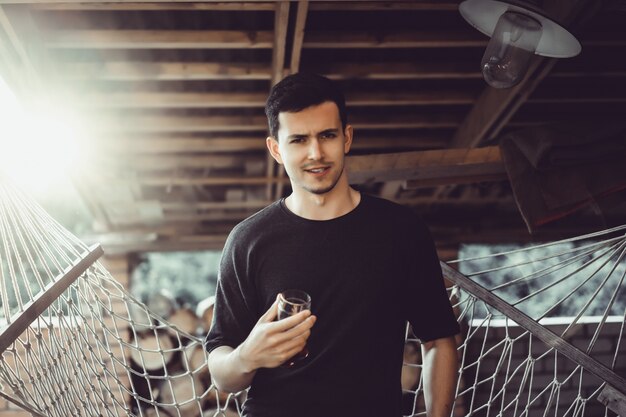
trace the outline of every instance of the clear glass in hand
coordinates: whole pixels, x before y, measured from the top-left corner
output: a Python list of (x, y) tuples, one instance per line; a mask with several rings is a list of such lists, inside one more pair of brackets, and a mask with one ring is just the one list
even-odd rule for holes
[[(278, 295), (278, 321), (296, 314), (304, 310), (310, 310), (311, 304), (311, 297), (306, 292), (299, 290), (285, 290)], [(302, 351), (301, 351), (285, 362), (282, 366), (290, 367), (295, 365), (299, 361), (307, 357), (309, 353), (305, 345)]]

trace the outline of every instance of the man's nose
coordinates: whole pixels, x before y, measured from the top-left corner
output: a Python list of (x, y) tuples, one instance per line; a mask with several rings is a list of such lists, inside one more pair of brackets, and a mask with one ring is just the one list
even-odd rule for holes
[(308, 154), (309, 159), (314, 160), (320, 160), (322, 156), (322, 149), (320, 145), (320, 142), (316, 139), (312, 139), (314, 140), (311, 140), (309, 145)]

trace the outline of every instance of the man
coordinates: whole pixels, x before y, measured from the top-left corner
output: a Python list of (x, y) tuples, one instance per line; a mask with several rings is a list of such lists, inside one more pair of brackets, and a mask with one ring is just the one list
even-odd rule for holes
[[(457, 371), (455, 335), (459, 329), (446, 294), (436, 253), (428, 229), (409, 209), (381, 199), (363, 195), (349, 186), (344, 160), (352, 145), (353, 131), (347, 120), (344, 98), (333, 82), (321, 76), (301, 73), (289, 76), (273, 87), (266, 105), (270, 134), (266, 141), (270, 154), (284, 167), (292, 185), (292, 194), (272, 204), (236, 226), (227, 240), (220, 267), (213, 326), (205, 342), (209, 354), (209, 368), (215, 384), (221, 391), (236, 392), (251, 386), (243, 411), (247, 417), (364, 416), (401, 417), (401, 392), (400, 379), (406, 322), (411, 322), (415, 333), (422, 341), (426, 402), (429, 417), (450, 416)], [(306, 291), (312, 298), (312, 309), (277, 322), (277, 293), (291, 288)], [(306, 346), (310, 355), (292, 367), (279, 366)]]

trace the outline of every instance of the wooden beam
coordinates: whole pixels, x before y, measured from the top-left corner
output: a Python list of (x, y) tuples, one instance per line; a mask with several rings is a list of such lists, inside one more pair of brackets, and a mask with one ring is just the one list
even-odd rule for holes
[[(304, 33), (309, 4), (308, 0), (299, 0), (297, 4), (296, 20), (293, 34), (290, 65), (289, 66), (289, 73), (293, 74), (299, 71), (301, 55), (303, 45)], [(281, 181), (285, 178), (286, 173), (283, 165), (278, 165), (268, 152), (268, 164), (272, 164), (272, 172), (277, 171), (276, 174), (279, 179), (275, 187), (272, 200), (278, 200), (283, 194), (285, 182)]]
[[(82, 62), (71, 62), (59, 65), (59, 76), (62, 80), (75, 81), (79, 80), (100, 81), (197, 80), (271, 80), (271, 67), (265, 64), (253, 63), (205, 63), (183, 62), (112, 62), (104, 63)], [(334, 80), (358, 79), (379, 80), (417, 80), (446, 79), (482, 79), (482, 75), (472, 63), (421, 63), (389, 62), (387, 63), (365, 63), (361, 64), (343, 63), (319, 64), (310, 68), (311, 71), (323, 74)], [(587, 71), (575, 69), (573, 70), (554, 71), (549, 77), (564, 79), (568, 78), (601, 77), (626, 78), (626, 70), (591, 70)]]
[(164, 62), (149, 63), (137, 62), (111, 62), (105, 63), (74, 62), (63, 65), (60, 75), (62, 79), (72, 81), (80, 80), (127, 81), (161, 80), (165, 81), (188, 80), (269, 80), (271, 76), (271, 69), (268, 65), (252, 63), (220, 63)]
[(276, 4), (273, 39), (272, 72), (272, 86), (283, 78), (283, 72), (285, 61), (285, 55), (287, 39), (287, 33), (289, 17), (290, 1), (278, 1)]
[(172, 92), (114, 92), (112, 93), (97, 93), (75, 94), (71, 96), (71, 101), (82, 107), (101, 108), (215, 108), (261, 108), (265, 105), (266, 93), (239, 93), (235, 92), (223, 93), (196, 93), (190, 92), (186, 93)]
[(469, 29), (459, 32), (443, 31), (439, 32), (427, 31), (389, 31), (385, 32), (367, 31), (352, 32), (348, 31), (330, 31), (308, 32), (304, 40), (303, 48), (422, 48), (465, 48), (469, 47), (484, 48), (488, 43), (489, 38)]
[(347, 163), (350, 183), (365, 183), (382, 182), (398, 180), (416, 180), (436, 182), (449, 181), (452, 177), (456, 180), (467, 180), (486, 175), (505, 175), (499, 147), (494, 146), (476, 149), (451, 149), (415, 152), (398, 153), (358, 156), (349, 157)]
[(216, 31), (200, 30), (196, 31), (192, 30), (55, 30), (46, 34), (46, 47), (58, 49), (69, 48), (92, 49), (211, 49), (257, 48), (266, 49), (272, 48), (273, 33), (269, 31), (238, 31), (230, 30)]
[[(448, 181), (452, 178), (456, 180), (468, 182), (479, 180), (486, 175), (505, 175), (499, 147), (492, 146), (484, 148), (463, 150), (455, 149), (370, 155), (362, 156), (347, 156), (347, 166), (351, 183), (363, 183), (380, 182), (401, 180)], [(202, 185), (206, 186), (229, 185), (265, 185), (269, 182), (283, 181), (287, 184), (288, 178), (283, 179), (262, 177), (185, 177), (169, 175), (153, 175), (142, 175), (136, 178), (137, 183), (146, 186)]]
[(243, 157), (230, 154), (215, 155), (209, 155), (191, 154), (187, 153), (182, 155), (132, 155), (128, 157), (115, 157), (111, 165), (127, 170), (142, 171), (157, 171), (181, 169), (224, 169), (243, 168), (247, 162), (263, 160), (261, 157)]
[(477, 207), (489, 205), (514, 205), (514, 200), (512, 195), (508, 196), (500, 197), (487, 196), (489, 197), (477, 197), (469, 199), (455, 199), (451, 198), (434, 200), (433, 197), (427, 196), (405, 198), (389, 198), (401, 205), (416, 207), (423, 206), (428, 207), (435, 203), (441, 206)]
[[(623, 392), (618, 391), (618, 390), (610, 385), (605, 385), (605, 386), (600, 393), (597, 398), (597, 400), (618, 415), (626, 415), (626, 394)], [(626, 387), (622, 387), (622, 391), (626, 391)]]
[(257, 210), (250, 210), (221, 212), (213, 210), (208, 212), (198, 213), (170, 213), (157, 220), (151, 221), (147, 221), (141, 217), (135, 215), (123, 214), (115, 218), (114, 221), (117, 227), (126, 227), (130, 225), (143, 224), (167, 224), (171, 222), (176, 224), (189, 223), (212, 222), (227, 222), (238, 223), (253, 214)]
[(107, 137), (106, 141), (98, 145), (104, 150), (116, 152), (135, 154), (161, 154), (202, 152), (207, 153), (236, 152), (244, 152), (265, 150), (265, 143), (263, 138), (255, 137), (218, 137), (202, 138), (179, 136), (172, 136), (167, 138), (159, 137), (139, 137), (121, 138)]
[[(284, 76), (285, 57), (289, 17), (290, 2), (286, 1), (278, 1), (276, 5), (274, 24), (274, 46), (272, 58), (272, 80), (271, 85), (273, 86), (279, 82)], [(268, 180), (266, 188), (266, 199), (272, 199), (274, 184), (273, 180), (276, 167), (276, 162), (269, 152), (270, 151), (266, 151), (266, 176)]]
[(299, 72), (301, 55), (305, 31), (306, 21), (308, 13), (309, 4), (309, 0), (299, 0), (297, 4), (297, 12), (292, 45), (290, 65), (289, 68), (291, 74)]
[[(255, 136), (247, 137), (186, 137), (182, 136), (160, 137), (135, 137), (119, 138), (109, 137), (99, 145), (103, 150), (128, 154), (162, 154), (200, 152), (205, 153), (238, 152), (266, 151), (264, 136), (259, 137)], [(356, 150), (365, 149), (382, 149), (395, 148), (418, 149), (440, 148), (447, 146), (448, 140), (445, 136), (436, 135), (410, 136), (372, 137), (357, 135), (352, 148)]]
[[(185, 0), (153, 0), (126, 2), (122, 0), (111, 0), (104, 3), (100, 0), (48, 0), (41, 2), (30, 0), (12, 0), (13, 3), (33, 3), (31, 7), (36, 10), (141, 10), (204, 10), (227, 11), (273, 11), (275, 2), (259, 2), (255, 1), (247, 2), (230, 2), (222, 0), (216, 1), (189, 2)], [(413, 10), (458, 11), (458, 0), (442, 0), (440, 1), (424, 1), (398, 2), (378, 1), (356, 2), (314, 1), (311, 5), (311, 11), (336, 11), (340, 10), (359, 11), (398, 11)]]
[(172, 186), (188, 186), (192, 185), (207, 186), (258, 186), (265, 185), (270, 181), (275, 182), (279, 180), (275, 178), (270, 180), (266, 177), (220, 177), (216, 176), (206, 177), (185, 177), (170, 175), (146, 175), (135, 179), (137, 183), (143, 186), (163, 187)]
[(0, 329), (0, 355), (25, 331), (31, 323), (37, 319), (53, 302), (93, 264), (103, 255), (103, 251), (101, 247), (96, 245), (84, 252), (70, 265), (66, 268), (51, 282), (47, 284), (35, 297), (24, 304), (23, 311), (10, 318), (7, 318), (8, 322), (7, 326)]
[[(117, 92), (113, 93), (96, 93), (74, 94), (71, 101), (83, 107), (98, 108), (263, 108), (267, 97), (266, 93), (240, 93), (236, 92), (222, 93), (209, 93), (129, 92)], [(467, 91), (441, 90), (440, 91), (394, 92), (346, 92), (347, 105), (351, 107), (372, 106), (428, 105), (444, 105), (473, 104), (476, 95)], [(558, 99), (539, 99), (535, 102), (551, 102)], [(584, 96), (579, 99), (584, 101)]]
[(452, 0), (430, 1), (414, 0), (410, 2), (404, 1), (369, 1), (355, 2), (315, 1), (311, 3), (310, 9), (313, 11), (338, 11), (342, 10), (357, 11), (398, 11), (413, 10), (436, 11), (458, 11), (458, 0)]
[(161, 205), (164, 210), (177, 211), (189, 211), (212, 210), (260, 209), (272, 203), (272, 201), (259, 200), (259, 201), (252, 200), (250, 201), (211, 201), (202, 202), (204, 201), (196, 202), (162, 202)]
[(59, 11), (85, 11), (89, 10), (98, 11), (172, 11), (176, 10), (191, 11), (274, 11), (274, 2), (209, 2), (205, 1), (201, 2), (174, 1), (170, 0), (160, 3), (154, 0), (150, 0), (150, 2), (127, 2), (123, 0), (108, 0), (105, 4), (98, 0), (92, 2), (89, 0), (78, 0), (78, 2), (64, 1), (60, 3), (47, 2), (31, 4), (32, 10)]
[[(71, 62), (63, 65), (60, 75), (63, 79), (73, 80), (104, 80), (127, 81), (152, 80), (207, 80), (246, 79), (267, 80), (271, 79), (271, 66), (261, 64), (211, 63), (162, 62), (158, 63), (130, 62), (90, 63), (82, 62)], [(310, 68), (311, 71), (325, 75), (332, 79), (374, 79), (388, 80), (411, 79), (478, 79), (483, 77), (473, 63), (424, 63), (388, 62), (386, 63), (366, 63), (362, 64), (346, 63), (334, 63), (319, 65)]]
[[(105, 120), (99, 120), (97, 124), (101, 132), (132, 132), (136, 133), (143, 132), (147, 133), (166, 132), (263, 132), (267, 130), (266, 116), (191, 116), (187, 117), (181, 116), (135, 116), (133, 117), (122, 117)], [(460, 124), (461, 116), (450, 113), (438, 113), (440, 114), (422, 115), (424, 114), (388, 116), (381, 120), (374, 120), (370, 117), (360, 116), (351, 117), (351, 125), (360, 130), (411, 129), (420, 129), (424, 128), (435, 129), (455, 128)]]
[[(287, 16), (277, 27), (278, 31), (242, 31), (226, 30), (220, 31), (198, 30), (85, 30), (56, 30), (48, 32), (45, 41), (47, 46), (51, 48), (127, 49), (157, 49), (184, 48), (188, 49), (223, 48), (261, 48), (266, 49), (274, 47), (272, 40), (277, 32), (280, 36), (282, 30), (286, 31), (289, 1), (277, 2), (277, 5), (286, 4)], [(330, 31), (308, 32), (303, 44), (303, 48), (438, 48), (485, 47), (489, 39), (468, 28), (466, 32), (443, 32), (392, 31), (376, 33), (357, 31)], [(283, 16), (282, 11), (277, 16)]]
[(116, 118), (108, 121), (102, 121), (98, 123), (102, 132), (143, 132), (147, 133), (164, 132), (237, 132), (265, 131), (267, 126), (265, 117), (259, 116), (195, 116), (191, 117), (173, 116), (135, 116), (133, 117)]
[(508, 123), (515, 113), (534, 89), (548, 74), (557, 61), (551, 59), (535, 56), (532, 61), (524, 81), (509, 89), (499, 89), (487, 87), (478, 99), (454, 135), (451, 146), (455, 148), (472, 148), (497, 136), (503, 127)]

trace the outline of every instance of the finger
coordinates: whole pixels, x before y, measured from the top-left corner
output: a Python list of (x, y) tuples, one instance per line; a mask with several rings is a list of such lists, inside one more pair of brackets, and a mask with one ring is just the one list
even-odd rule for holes
[(302, 343), (302, 344), (295, 345), (295, 346), (285, 351), (284, 357), (286, 358), (283, 362), (287, 361), (288, 359), (292, 358), (303, 350), (305, 346), (306, 345)]
[(277, 297), (274, 302), (266, 312), (260, 317), (259, 322), (264, 322), (268, 323), (273, 321), (276, 319), (278, 310), (278, 297)]
[(304, 310), (294, 315), (289, 317), (278, 321), (272, 324), (274, 331), (281, 332), (285, 331), (299, 324), (308, 318), (311, 314), (310, 310)]
[(307, 339), (311, 329), (315, 323), (316, 319), (316, 316), (310, 316), (299, 324), (284, 332), (280, 336), (280, 340), (287, 340), (296, 338), (301, 337), (305, 334)]

